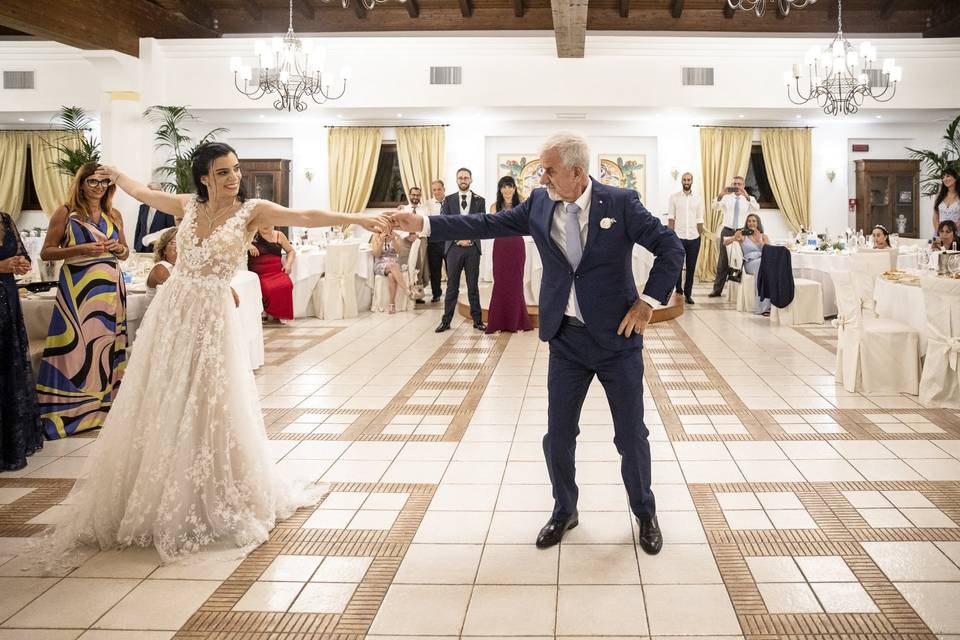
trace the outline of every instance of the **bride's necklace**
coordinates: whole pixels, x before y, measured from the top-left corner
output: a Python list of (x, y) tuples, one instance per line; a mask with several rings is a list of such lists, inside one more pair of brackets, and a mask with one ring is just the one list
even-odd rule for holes
[(207, 230), (209, 231), (214, 228), (214, 223), (229, 213), (235, 202), (235, 201), (228, 205), (220, 209), (220, 212), (212, 216), (209, 210), (209, 206), (202, 206), (201, 211), (207, 223)]

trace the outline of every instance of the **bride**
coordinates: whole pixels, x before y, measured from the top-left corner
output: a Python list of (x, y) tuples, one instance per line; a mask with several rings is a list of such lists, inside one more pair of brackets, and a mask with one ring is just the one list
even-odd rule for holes
[(166, 563), (217, 542), (241, 548), (245, 552), (266, 540), (277, 519), (288, 517), (296, 508), (317, 502), (323, 490), (315, 484), (296, 485), (280, 477), (271, 459), (254, 380), (230, 292), (230, 280), (246, 261), (247, 247), (257, 227), (358, 224), (371, 231), (387, 229), (388, 218), (315, 211), (293, 211), (272, 202), (245, 198), (237, 155), (229, 145), (209, 142), (198, 149), (191, 166), (197, 195), (176, 195), (151, 190), (108, 165), (97, 169), (132, 197), (178, 218), (178, 267), (157, 293), (145, 315), (121, 387), (82, 476), (67, 500), (72, 508), (40, 551), (48, 568), (77, 562), (78, 546), (88, 545), (103, 549), (130, 546), (154, 546)]

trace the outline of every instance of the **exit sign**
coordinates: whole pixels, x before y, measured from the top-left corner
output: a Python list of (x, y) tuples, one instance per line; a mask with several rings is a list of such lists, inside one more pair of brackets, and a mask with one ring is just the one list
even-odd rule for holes
[(869, 144), (852, 144), (852, 152), (869, 152)]

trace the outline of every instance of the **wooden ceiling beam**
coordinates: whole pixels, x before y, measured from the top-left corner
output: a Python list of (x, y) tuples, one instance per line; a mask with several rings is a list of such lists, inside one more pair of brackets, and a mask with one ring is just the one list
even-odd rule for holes
[(881, 7), (880, 14), (880, 18), (883, 20), (887, 20), (892, 17), (892, 16), (896, 10), (896, 0), (886, 0)]
[(466, 18), (473, 16), (473, 5), (472, 0), (459, 0), (459, 5), (462, 16)]
[(156, 0), (156, 3), (168, 11), (179, 13), (189, 20), (208, 29), (214, 30), (217, 28), (216, 23), (216, 18), (213, 11), (204, 0)]
[(411, 18), (418, 18), (420, 11), (418, 0), (406, 0), (405, 4), (407, 9), (408, 15)]
[(629, 17), (630, 0), (619, 0), (619, 15), (621, 18), (625, 18)]
[(294, 0), (294, 6), (300, 13), (303, 17), (309, 20), (314, 20), (316, 16), (315, 7), (307, 0)]
[(924, 38), (937, 38), (956, 37), (960, 36), (960, 7), (952, 0), (948, 2), (942, 0), (939, 4), (934, 7), (931, 17), (931, 25), (928, 29), (924, 30), (922, 34)]
[(723, 5), (722, 9), (724, 18), (728, 19), (732, 19), (735, 13), (735, 9), (729, 4), (728, 0), (722, 0)]
[(259, 22), (262, 20), (263, 15), (262, 10), (255, 0), (243, 0), (242, 4), (246, 12), (254, 21)]
[(514, 16), (517, 17), (523, 17), (525, 13), (524, 0), (513, 0)]
[(558, 58), (584, 58), (588, 6), (588, 0), (551, 0), (551, 7)]
[(60, 0), (3, 0), (0, 4), (0, 24), (43, 39), (52, 40), (83, 49), (102, 49), (113, 50), (136, 57), (139, 53), (139, 38), (144, 37), (167, 38), (219, 38), (219, 33), (145, 0), (127, 0), (110, 3), (110, 11), (77, 11), (77, 3)]
[(362, 20), (366, 20), (368, 14), (366, 8), (360, 0), (351, 0), (351, 4), (354, 14), (357, 18)]
[(671, 15), (674, 19), (678, 19), (682, 16), (684, 5), (684, 0), (673, 0), (671, 7)]

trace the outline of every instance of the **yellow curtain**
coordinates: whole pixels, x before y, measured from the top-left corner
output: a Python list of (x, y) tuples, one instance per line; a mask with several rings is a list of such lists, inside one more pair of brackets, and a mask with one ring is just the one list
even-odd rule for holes
[(377, 168), (383, 131), (379, 128), (366, 128), (340, 127), (329, 129), (329, 176), (331, 209), (336, 212), (357, 213), (363, 211), (370, 197)]
[(444, 165), (445, 147), (445, 128), (440, 126), (434, 127), (400, 127), (396, 128), (398, 160), (402, 182), (406, 193), (413, 186), (419, 186), (427, 198), (430, 193), (430, 182), (441, 178)]
[(9, 214), (15, 220), (19, 217), (24, 195), (28, 133), (13, 131), (0, 131), (0, 210)]
[(57, 131), (48, 132), (33, 132), (29, 141), (31, 153), (32, 175), (37, 195), (44, 212), (50, 217), (58, 207), (65, 204), (72, 178), (63, 174), (52, 164), (59, 159), (59, 153), (53, 145), (62, 144), (71, 147), (78, 143), (74, 136)]
[(761, 141), (766, 168), (771, 188), (783, 215), (792, 232), (797, 233), (801, 227), (810, 228), (810, 194), (812, 170), (812, 151), (811, 130), (795, 128), (761, 129)]
[(705, 200), (705, 227), (696, 269), (696, 274), (700, 281), (712, 281), (716, 274), (716, 268), (719, 255), (719, 227), (722, 221), (722, 214), (714, 208), (716, 197), (724, 186), (728, 185), (735, 175), (745, 176), (748, 167), (752, 141), (752, 128), (714, 128), (702, 127), (700, 131), (700, 137), (703, 196)]

